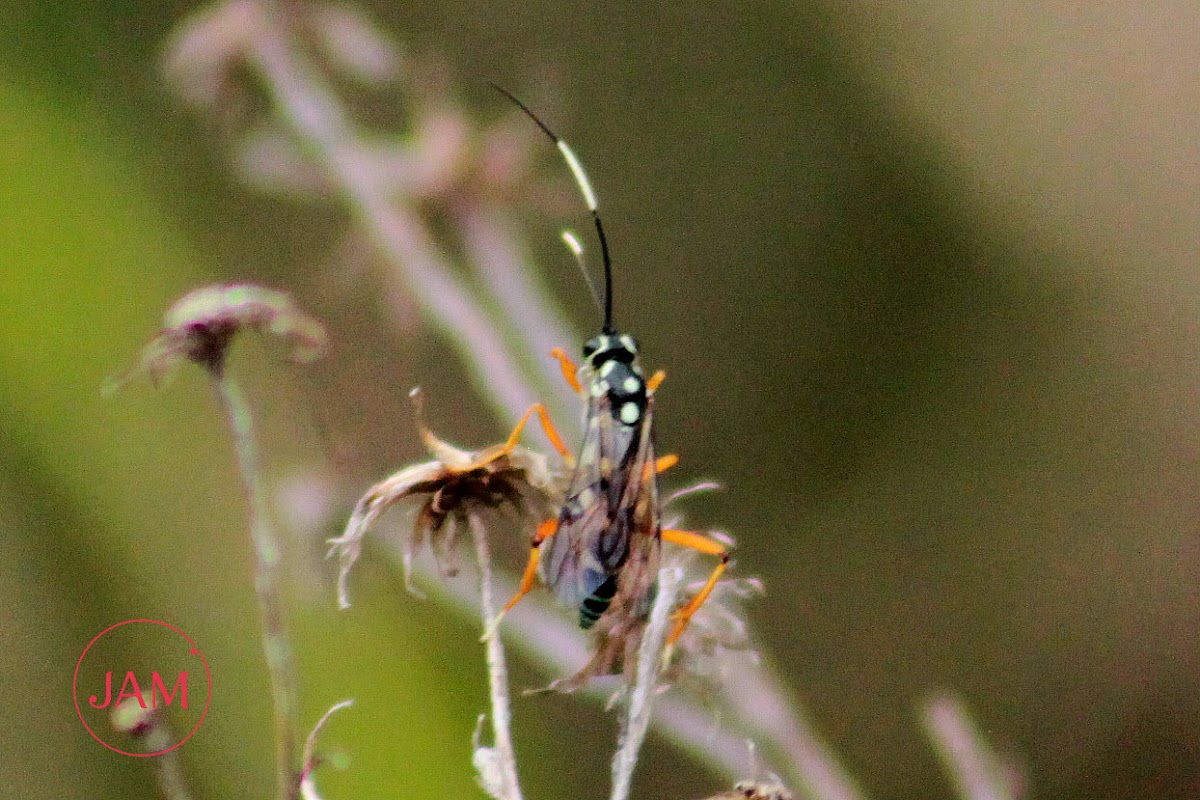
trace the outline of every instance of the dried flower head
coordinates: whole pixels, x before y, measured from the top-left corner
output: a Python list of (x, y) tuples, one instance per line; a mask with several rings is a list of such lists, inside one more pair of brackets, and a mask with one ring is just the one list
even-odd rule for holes
[(752, 739), (745, 740), (750, 762), (750, 773), (760, 777), (738, 781), (731, 790), (720, 792), (704, 800), (794, 800), (794, 795), (783, 783), (779, 776), (771, 772), (764, 772), (758, 753), (758, 747)]
[(411, 392), (420, 437), (433, 460), (403, 469), (370, 488), (358, 502), (342, 536), (330, 540), (329, 556), (339, 556), (338, 598), (341, 608), (350, 607), (347, 585), (349, 573), (359, 557), (364, 536), (383, 513), (396, 504), (413, 497), (422, 499), (403, 556), (406, 584), (411, 592), (411, 565), (419, 549), (428, 540), (443, 573), (453, 574), (457, 524), (484, 510), (512, 510), (522, 514), (543, 513), (561, 498), (561, 475), (551, 469), (548, 457), (520, 446), (497, 445), (478, 451), (464, 451), (435, 436), (424, 424), (420, 389)]
[(705, 799), (707, 800), (794, 800), (794, 794), (778, 781), (739, 781), (731, 791), (723, 792)]
[(113, 706), (110, 716), (110, 721), (114, 729), (119, 732), (128, 734), (136, 738), (143, 738), (149, 734), (158, 723), (158, 712), (152, 701), (142, 690), (137, 696), (127, 697), (118, 704)]
[[(712, 695), (715, 689), (723, 684), (728, 669), (744, 669), (746, 657), (757, 663), (758, 657), (750, 638), (744, 610), (745, 603), (765, 593), (762, 584), (757, 578), (726, 578), (718, 581), (707, 601), (692, 618), (687, 629), (675, 645), (675, 653), (663, 680), (694, 690), (699, 697)], [(701, 580), (688, 585), (681, 593), (684, 601), (698, 592), (703, 584)], [(731, 654), (739, 654), (742, 658), (732, 659)]]
[(230, 284), (205, 287), (192, 291), (173, 304), (164, 315), (163, 327), (157, 336), (146, 346), (135, 364), (106, 383), (105, 393), (113, 391), (145, 371), (157, 384), (185, 359), (202, 366), (215, 376), (220, 376), (233, 338), (243, 329), (254, 330), (281, 339), (291, 347), (290, 359), (297, 362), (311, 361), (321, 356), (327, 348), (327, 336), (321, 323), (299, 310), (288, 295), (281, 292), (249, 284)]

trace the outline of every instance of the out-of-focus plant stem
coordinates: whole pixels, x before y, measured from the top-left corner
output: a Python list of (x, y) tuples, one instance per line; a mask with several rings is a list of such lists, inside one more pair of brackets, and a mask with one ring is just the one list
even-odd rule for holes
[(215, 391), (229, 423), (237, 455), (241, 477), (248, 500), (251, 537), (255, 559), (254, 583), (259, 607), (263, 648), (268, 670), (272, 696), (276, 747), (277, 799), (294, 800), (299, 784), (297, 769), (298, 713), (297, 682), (292, 647), (286, 632), (280, 576), (281, 550), (269, 518), (268, 494), (259, 458), (251, 411), (237, 383), (221, 369), (210, 371)]
[(175, 741), (168, 727), (160, 718), (152, 724), (146, 732), (142, 747), (145, 752), (159, 754), (150, 757), (156, 781), (165, 800), (193, 800), (193, 795), (188, 787), (181, 768), (177, 749), (171, 749)]
[(259, 35), (252, 38), (249, 55), (279, 113), (316, 164), (323, 166), (333, 184), (342, 195), (355, 222), (366, 232), (390, 266), (397, 270), (429, 321), (437, 326), (468, 366), (480, 392), (502, 419), (511, 424), (537, 399), (520, 364), (508, 352), (494, 322), (460, 282), (421, 219), (398, 198), (379, 171), (370, 151), (362, 146), (352, 121), (321, 73), (289, 34), (286, 11), (269, 3), (270, 15)]
[(493, 597), (493, 579), (487, 533), (477, 515), (471, 515), (468, 520), (475, 548), (480, 576), (480, 605), (481, 627), (485, 634), (484, 640), (488, 673), (494, 750), (497, 756), (496, 762), (499, 772), (499, 796), (505, 800), (522, 800), (511, 733), (510, 691), (503, 645), (495, 632), (487, 634), (497, 614)]
[[(547, 356), (552, 349), (583, 340), (563, 321), (554, 301), (546, 295), (540, 283), (528, 267), (529, 259), (522, 249), (508, 222), (500, 212), (484, 203), (467, 201), (455, 205), (455, 219), (466, 252), (480, 281), (497, 301), (508, 320), (519, 321), (514, 332), (526, 355), (536, 366), (539, 394), (557, 420), (572, 420), (577, 412), (573, 404), (575, 399), (561, 375), (558, 362)], [(563, 262), (567, 261), (567, 249), (563, 247)]]
[(951, 696), (937, 696), (926, 703), (922, 710), (922, 722), (947, 772), (955, 785), (959, 797), (963, 800), (1014, 800), (1015, 794), (1000, 758), (993, 752), (962, 702)]

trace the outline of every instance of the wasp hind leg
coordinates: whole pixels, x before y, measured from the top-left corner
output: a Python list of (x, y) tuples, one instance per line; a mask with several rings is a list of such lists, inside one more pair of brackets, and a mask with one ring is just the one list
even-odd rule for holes
[(717, 556), (720, 560), (709, 576), (705, 584), (692, 600), (673, 614), (674, 626), (667, 640), (664, 661), (669, 660), (673, 646), (685, 629), (690, 619), (700, 608), (712, 593), (718, 580), (726, 570), (730, 557), (730, 552), (725, 546), (703, 535), (687, 531), (666, 529), (661, 532), (662, 540), (692, 549), (704, 554)]
[(504, 607), (488, 625), (481, 639), (485, 641), (494, 636), (502, 619), (524, 596), (530, 592), (536, 579), (540, 558), (540, 546), (558, 531), (558, 518), (552, 518), (540, 523), (531, 541), (531, 548), (529, 558), (519, 586), (517, 591)]

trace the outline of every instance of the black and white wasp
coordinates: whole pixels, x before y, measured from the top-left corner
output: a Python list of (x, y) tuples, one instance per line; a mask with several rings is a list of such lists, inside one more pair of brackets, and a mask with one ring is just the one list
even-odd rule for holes
[[(541, 403), (529, 409), (508, 442), (513, 443), (535, 410), (551, 442), (574, 468), (560, 513), (538, 526), (520, 588), (501, 614), (512, 608), (532, 587), (538, 574), (566, 605), (578, 609), (580, 626), (588, 630), (607, 615), (640, 622), (654, 600), (662, 541), (684, 546), (721, 559), (702, 588), (686, 605), (676, 611), (668, 645), (674, 642), (712, 591), (730, 559), (727, 548), (705, 535), (661, 527), (657, 474), (677, 462), (675, 456), (656, 457), (654, 440), (654, 393), (666, 375), (662, 371), (646, 378), (635, 339), (614, 327), (611, 257), (594, 192), (578, 158), (567, 144), (515, 96), (499, 86), (494, 86), (531, 118), (554, 143), (566, 161), (590, 210), (601, 249), (604, 273), (603, 324), (600, 333), (583, 344), (582, 366), (577, 368), (566, 353), (557, 348), (551, 353), (560, 363), (565, 380), (585, 401), (583, 442), (576, 459), (567, 451)], [(563, 235), (579, 259), (582, 249), (568, 233)]]

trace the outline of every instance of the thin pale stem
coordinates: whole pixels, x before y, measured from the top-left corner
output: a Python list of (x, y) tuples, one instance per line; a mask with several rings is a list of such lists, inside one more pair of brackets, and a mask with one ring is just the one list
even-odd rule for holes
[(141, 748), (148, 753), (162, 753), (149, 759), (152, 763), (156, 781), (165, 800), (193, 800), (184, 778), (176, 750), (166, 752), (175, 742), (165, 723), (161, 719), (150, 726)]
[[(498, 303), (506, 319), (519, 320), (514, 337), (521, 345), (526, 359), (536, 365), (535, 378), (541, 394), (556, 420), (571, 420), (577, 415), (575, 399), (562, 378), (558, 363), (547, 355), (552, 349), (582, 340), (564, 320), (542, 284), (528, 267), (529, 261), (512, 233), (510, 223), (496, 209), (482, 202), (463, 202), (455, 205), (455, 220), (468, 257), (481, 283)], [(563, 260), (569, 258), (564, 247)]]
[(281, 550), (270, 522), (268, 496), (255, 438), (251, 411), (237, 383), (225, 373), (213, 373), (213, 384), (230, 426), (239, 464), (241, 478), (248, 501), (251, 537), (254, 556), (254, 582), (259, 608), (263, 650), (267, 666), (272, 696), (276, 747), (277, 799), (292, 800), (296, 795), (299, 779), (297, 771), (298, 711), (296, 674), (291, 644), (286, 632), (280, 576)]
[(628, 800), (632, 784), (632, 778), (651, 718), (651, 710), (660, 671), (667, 630), (682, 581), (682, 570), (676, 567), (666, 567), (658, 573), (658, 593), (639, 647), (635, 682), (630, 688), (629, 700), (617, 751), (612, 761), (613, 783), (611, 800)]
[[(759, 728), (753, 721), (730, 713), (728, 725), (713, 725), (713, 710), (675, 692), (657, 698), (651, 724), (661, 735), (705, 765), (736, 780), (748, 776), (747, 734), (773, 745), (771, 767), (797, 786), (805, 786), (814, 800), (850, 800), (863, 797), (845, 776), (833, 753), (817, 739), (805, 740), (813, 732), (805, 726), (794, 730), (787, 739), (799, 744), (808, 755), (802, 759), (778, 747), (780, 730)], [(506, 616), (503, 632), (510, 643), (548, 675), (557, 676), (577, 670), (588, 658), (587, 646), (577, 627), (550, 599), (532, 594)], [(413, 570), (418, 583), (435, 600), (472, 616), (479, 614), (479, 598), (446, 583), (424, 564), (416, 563)], [(755, 681), (745, 687), (750, 691), (763, 693), (744, 702), (754, 708), (767, 708), (782, 701), (777, 686), (763, 686)], [(497, 589), (503, 596), (512, 595), (518, 583), (510, 577), (497, 576)], [(608, 697), (607, 692), (586, 687), (578, 693), (600, 701)], [(747, 659), (743, 667), (749, 675), (762, 668)], [(774, 716), (793, 717), (796, 712), (785, 710)], [(398, 564), (401, 557), (399, 549), (395, 554)]]
[(536, 399), (518, 362), (508, 352), (496, 325), (455, 274), (418, 214), (392, 191), (336, 94), (290, 35), (285, 12), (268, 5), (274, 13), (250, 45), (249, 62), (256, 68), (281, 117), (341, 193), (356, 223), (366, 232), (386, 260), (400, 275), (427, 317), (451, 343), (470, 370), (478, 388), (499, 415), (511, 424)]
[[(488, 670), (493, 738), (493, 745), (498, 757), (501, 796), (506, 800), (522, 800), (517, 771), (515, 753), (511, 733), (510, 693), (504, 649), (498, 633), (485, 637), (486, 662)], [(480, 576), (480, 600), (479, 605), (482, 628), (485, 632), (489, 630), (496, 614), (496, 610), (492, 588), (492, 576), (490, 552), (486, 531), (481, 521), (472, 514), (468, 520), (475, 546)]]
[(953, 697), (941, 696), (929, 701), (923, 709), (922, 722), (957, 790), (958, 796), (963, 800), (1013, 800), (1014, 793), (1001, 761), (989, 746), (963, 704)]

